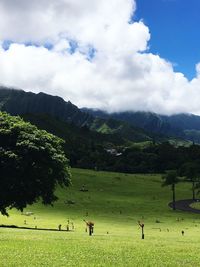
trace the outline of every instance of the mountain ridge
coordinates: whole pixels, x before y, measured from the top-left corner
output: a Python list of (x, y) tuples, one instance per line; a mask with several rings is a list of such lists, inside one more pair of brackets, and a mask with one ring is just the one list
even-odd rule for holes
[[(69, 101), (68, 102), (64, 101), (61, 97), (56, 96), (52, 96), (44, 93), (40, 93), (36, 94), (31, 92), (26, 92), (22, 90), (16, 90), (11, 88), (0, 87), (0, 110), (5, 111), (13, 115), (36, 114), (47, 114), (67, 123), (72, 123), (79, 127), (87, 127), (91, 130), (106, 134), (116, 134), (122, 137), (125, 135), (131, 139), (131, 141), (140, 141), (151, 140), (151, 137), (147, 135), (144, 130), (138, 128), (130, 125), (128, 127), (126, 122), (120, 122), (115, 120), (115, 125), (111, 125), (110, 120), (103, 120), (95, 118), (92, 114), (83, 111)], [(107, 132), (100, 130), (105, 126), (104, 130), (107, 128)], [(95, 126), (98, 124), (98, 127)]]
[(54, 96), (41, 92), (37, 94), (30, 92), (26, 92), (22, 90), (18, 90), (10, 88), (2, 87), (1, 85), (0, 90), (0, 110), (9, 112), (12, 115), (20, 115), (28, 113), (32, 113), (39, 114), (44, 113), (49, 114), (55, 116), (55, 115), (60, 119), (68, 123), (74, 123), (81, 127), (85, 126), (93, 117), (88, 113), (83, 112), (76, 106), (69, 101), (68, 102), (64, 101), (60, 96)]
[(115, 134), (133, 142), (138, 142), (149, 141), (155, 139), (162, 140), (164, 136), (169, 139), (170, 137), (188, 140), (200, 143), (200, 116), (192, 114), (177, 114), (169, 116), (157, 114), (152, 112), (131, 112), (107, 113), (103, 111), (90, 109), (86, 108), (80, 109), (69, 101), (66, 101), (60, 97), (46, 94), (41, 92), (37, 94), (30, 92), (26, 92), (22, 90), (4, 87), (0, 85), (0, 110), (5, 111), (13, 115), (36, 114), (47, 114), (67, 123), (74, 124), (79, 127), (87, 127), (91, 130), (106, 134)]
[(84, 108), (82, 110), (100, 118), (107, 118), (105, 119), (112, 118), (118, 120), (124, 121), (130, 124), (143, 129), (148, 132), (160, 134), (163, 134), (167, 136), (171, 136), (200, 143), (200, 116), (192, 114), (183, 113), (171, 115), (161, 115), (156, 113), (150, 112), (140, 112), (142, 111), (132, 112), (130, 111), (128, 112), (108, 113), (104, 111)]

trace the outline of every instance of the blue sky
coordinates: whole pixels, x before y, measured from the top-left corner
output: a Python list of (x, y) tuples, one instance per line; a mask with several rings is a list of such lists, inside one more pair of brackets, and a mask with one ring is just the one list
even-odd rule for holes
[(149, 44), (150, 48), (150, 52), (157, 54), (175, 64), (174, 69), (183, 73), (188, 79), (194, 78), (196, 73), (195, 66), (200, 60), (200, 32), (199, 28), (200, 24), (200, 0), (136, 0), (137, 8), (135, 16), (136, 19), (143, 19), (144, 23), (150, 28), (151, 38)]

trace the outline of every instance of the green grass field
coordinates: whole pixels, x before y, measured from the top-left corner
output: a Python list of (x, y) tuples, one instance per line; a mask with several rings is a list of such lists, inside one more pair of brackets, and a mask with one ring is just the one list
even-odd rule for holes
[[(161, 175), (134, 175), (91, 171), (87, 170), (73, 169), (73, 184), (70, 188), (57, 190), (58, 200), (53, 207), (49, 206), (44, 206), (39, 203), (29, 207), (24, 211), (24, 215), (15, 210), (10, 210), (10, 217), (0, 216), (0, 224), (14, 225), (21, 226), (58, 229), (58, 225), (62, 224), (62, 229), (66, 229), (67, 221), (74, 222), (75, 231), (52, 231), (0, 228), (0, 266), (24, 266), (105, 266), (162, 266), (189, 266), (193, 267), (200, 266), (200, 215), (178, 211), (174, 212), (167, 206), (171, 199), (171, 190), (167, 187), (161, 187)], [(190, 184), (185, 183), (177, 185), (177, 199), (191, 198)], [(82, 219), (95, 221), (94, 236), (89, 236), (85, 231), (85, 224)], [(141, 240), (141, 231), (137, 223), (138, 219), (145, 223), (145, 239)], [(80, 192), (83, 184), (89, 192)], [(76, 204), (64, 204), (69, 200), (74, 201)], [(28, 217), (25, 212), (33, 212)], [(180, 234), (183, 229), (186, 235)]]

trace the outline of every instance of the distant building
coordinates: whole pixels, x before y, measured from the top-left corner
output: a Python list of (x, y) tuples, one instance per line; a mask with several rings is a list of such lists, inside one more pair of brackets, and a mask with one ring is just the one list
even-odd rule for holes
[(112, 154), (110, 155), (119, 156), (123, 154), (119, 152), (115, 149), (113, 148), (112, 148), (108, 149), (105, 149), (107, 153)]

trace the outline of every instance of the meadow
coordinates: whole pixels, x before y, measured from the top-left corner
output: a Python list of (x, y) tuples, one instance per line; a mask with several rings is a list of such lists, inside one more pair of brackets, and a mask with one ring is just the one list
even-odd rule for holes
[[(100, 266), (185, 266), (200, 266), (200, 215), (191, 213), (171, 210), (167, 205), (171, 200), (171, 191), (169, 187), (161, 187), (161, 175), (139, 174), (128, 174), (100, 172), (90, 170), (72, 169), (72, 186), (66, 189), (62, 188), (57, 188), (57, 195), (60, 199), (52, 206), (43, 206), (40, 202), (26, 208), (23, 213), (11, 209), (9, 217), (0, 216), (0, 224), (36, 228), (31, 230), (23, 229), (0, 228), (0, 266), (10, 267), (29, 266)], [(187, 183), (177, 184), (177, 200), (191, 198), (191, 185)], [(84, 219), (94, 221), (94, 236), (89, 236), (85, 229)], [(61, 229), (65, 230), (69, 220), (70, 231), (54, 231), (36, 230), (40, 228), (58, 229), (58, 225), (62, 224)], [(141, 240), (141, 230), (138, 225), (138, 221), (144, 222), (145, 239)], [(89, 191), (83, 192), (79, 190), (84, 186)], [(184, 237), (180, 232), (184, 230)], [(72, 231), (72, 222), (75, 229)]]

